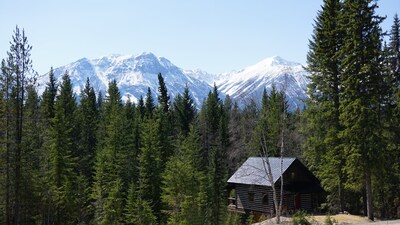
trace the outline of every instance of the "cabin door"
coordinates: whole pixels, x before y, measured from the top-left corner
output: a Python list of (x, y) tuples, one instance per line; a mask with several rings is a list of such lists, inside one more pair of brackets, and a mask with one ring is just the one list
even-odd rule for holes
[(301, 209), (301, 195), (302, 194), (298, 193), (295, 195), (295, 200), (294, 205), (296, 210)]

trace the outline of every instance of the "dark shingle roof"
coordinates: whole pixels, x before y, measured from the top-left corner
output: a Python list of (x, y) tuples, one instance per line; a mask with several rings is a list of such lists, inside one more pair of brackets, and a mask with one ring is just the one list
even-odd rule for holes
[[(246, 160), (238, 170), (229, 178), (228, 183), (248, 184), (252, 185), (256, 185), (271, 186), (269, 181), (267, 175), (264, 165), (263, 164), (267, 162), (265, 160), (268, 158), (262, 157), (251, 157)], [(274, 184), (280, 177), (282, 173), (283, 174), (296, 159), (297, 158), (292, 158), (284, 157), (282, 163), (283, 163), (282, 172), (281, 171), (281, 157), (268, 157), (271, 167), (273, 179)]]

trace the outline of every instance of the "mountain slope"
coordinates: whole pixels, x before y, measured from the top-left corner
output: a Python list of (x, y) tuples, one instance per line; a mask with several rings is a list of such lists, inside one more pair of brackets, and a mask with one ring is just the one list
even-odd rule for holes
[(278, 56), (276, 56), (265, 59), (258, 63), (237, 72), (226, 73), (221, 79), (215, 81), (220, 91), (236, 100), (240, 104), (246, 104), (252, 97), (256, 102), (260, 101), (264, 87), (269, 93), (274, 85), (279, 90), (284, 90), (291, 110), (293, 110), (297, 107), (302, 108), (304, 104), (303, 104), (302, 100), (307, 98), (305, 91), (307, 86), (308, 81), (306, 77), (306, 72), (301, 64), (284, 60)]
[[(302, 99), (308, 98), (305, 93), (307, 83), (306, 72), (300, 64), (287, 61), (277, 56), (265, 59), (262, 61), (237, 72), (232, 72), (220, 74), (211, 74), (201, 70), (184, 70), (171, 63), (168, 59), (162, 57), (158, 57), (151, 53), (143, 53), (138, 55), (111, 55), (96, 59), (91, 59), (83, 58), (70, 64), (54, 69), (55, 76), (59, 82), (63, 74), (68, 71), (72, 82), (74, 91), (78, 97), (86, 82), (88, 77), (91, 84), (97, 92), (101, 90), (104, 95), (108, 87), (108, 83), (115, 78), (122, 97), (125, 102), (128, 98), (135, 102), (141, 97), (146, 95), (149, 86), (155, 98), (157, 93), (158, 85), (158, 72), (163, 75), (167, 88), (172, 100), (178, 93), (182, 93), (185, 86), (187, 84), (198, 107), (199, 107), (215, 83), (218, 87), (223, 99), (226, 94), (243, 106), (253, 98), (258, 104), (261, 100), (262, 92), (265, 87), (269, 93), (273, 85), (279, 90), (285, 90), (291, 111), (292, 110), (303, 107)], [(43, 91), (49, 76), (45, 75), (39, 78), (39, 94)]]
[[(211, 88), (207, 83), (186, 75), (183, 70), (173, 64), (165, 58), (161, 57), (157, 57), (151, 53), (143, 53), (138, 55), (112, 55), (92, 60), (84, 58), (70, 64), (54, 69), (55, 76), (59, 82), (63, 74), (68, 70), (74, 90), (78, 97), (83, 88), (88, 76), (91, 84), (97, 92), (102, 91), (103, 95), (107, 90), (109, 81), (115, 79), (119, 88), (123, 100), (130, 99), (135, 102), (142, 96), (145, 97), (149, 86), (154, 96), (158, 93), (158, 73), (162, 74), (172, 100), (178, 93), (182, 93), (186, 84), (187, 84), (197, 105), (200, 105), (202, 100), (206, 97)], [(40, 84), (39, 93), (44, 90), (45, 84), (48, 80), (48, 74), (40, 77), (38, 82)]]

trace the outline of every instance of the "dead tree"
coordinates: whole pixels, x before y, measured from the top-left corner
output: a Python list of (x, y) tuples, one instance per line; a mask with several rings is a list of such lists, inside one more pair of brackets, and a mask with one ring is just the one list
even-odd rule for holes
[(281, 117), (280, 126), (280, 175), (279, 173), (280, 179), (280, 197), (278, 203), (277, 191), (275, 185), (271, 167), (269, 160), (268, 148), (267, 143), (267, 138), (264, 130), (262, 130), (261, 141), (262, 152), (261, 153), (262, 155), (264, 171), (266, 172), (268, 181), (271, 185), (273, 193), (273, 198), (276, 215), (276, 220), (277, 224), (280, 224), (280, 218), (282, 210), (283, 196), (283, 187), (284, 183), (283, 176), (283, 160), (284, 146), (286, 123), (286, 106), (285, 93), (287, 86), (287, 76), (285, 76), (285, 80), (282, 86), (281, 91), (283, 94), (282, 102), (281, 103), (282, 111), (280, 117)]

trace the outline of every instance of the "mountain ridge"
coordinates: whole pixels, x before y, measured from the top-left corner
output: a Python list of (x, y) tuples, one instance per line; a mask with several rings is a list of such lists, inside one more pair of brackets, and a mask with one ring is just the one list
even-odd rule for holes
[[(54, 69), (54, 75), (59, 82), (63, 74), (68, 70), (73, 86), (73, 90), (78, 96), (83, 88), (88, 77), (91, 84), (97, 92), (101, 90), (104, 95), (108, 87), (108, 82), (115, 79), (120, 90), (121, 95), (124, 101), (129, 99), (135, 102), (142, 96), (146, 96), (148, 86), (156, 97), (158, 85), (158, 73), (162, 74), (172, 100), (178, 93), (182, 93), (187, 84), (198, 107), (207, 96), (212, 89), (215, 83), (223, 97), (228, 94), (229, 96), (243, 106), (250, 98), (260, 98), (265, 87), (268, 93), (274, 84), (280, 90), (284, 88), (280, 85), (286, 83), (285, 90), (291, 109), (302, 107), (302, 103), (298, 98), (306, 98), (305, 89), (308, 82), (305, 71), (301, 64), (294, 62), (288, 61), (278, 56), (269, 57), (255, 64), (240, 70), (217, 74), (213, 74), (201, 69), (183, 69), (177, 66), (165, 57), (158, 57), (150, 52), (143, 52), (137, 55), (133, 55), (111, 54), (94, 59), (82, 58), (69, 64)], [(39, 93), (43, 91), (48, 80), (48, 73), (39, 77), (38, 81), (39, 85)]]

